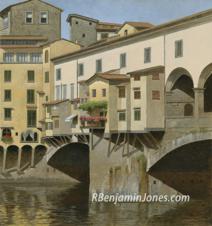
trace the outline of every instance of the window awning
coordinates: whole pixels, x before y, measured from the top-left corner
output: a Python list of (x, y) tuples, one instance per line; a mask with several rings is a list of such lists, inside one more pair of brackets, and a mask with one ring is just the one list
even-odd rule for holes
[(72, 122), (72, 120), (76, 117), (78, 116), (75, 114), (68, 116), (65, 120), (65, 122)]

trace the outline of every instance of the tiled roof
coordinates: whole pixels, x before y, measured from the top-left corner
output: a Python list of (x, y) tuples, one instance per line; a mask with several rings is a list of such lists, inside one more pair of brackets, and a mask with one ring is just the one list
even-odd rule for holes
[(146, 22), (137, 22), (127, 21), (127, 23), (126, 21), (122, 27), (126, 24), (128, 24), (138, 29), (150, 28), (154, 27), (154, 25), (150, 23)]
[(165, 67), (161, 65), (159, 66), (157, 66), (143, 69), (131, 72), (130, 72), (127, 74), (134, 75), (141, 75), (149, 72), (164, 71), (164, 69)]
[(64, 100), (52, 100), (54, 101), (44, 103), (44, 105), (56, 105), (70, 100), (66, 99)]
[(99, 22), (96, 27), (96, 30), (99, 31), (115, 31), (119, 30), (122, 25), (122, 24), (113, 23), (103, 22)]
[(174, 28), (182, 24), (184, 24), (188, 22), (195, 21), (204, 17), (207, 17), (212, 15), (212, 9), (211, 9), (201, 12), (188, 16), (169, 22), (146, 29), (142, 30), (127, 36), (121, 37), (117, 36), (119, 37), (113, 39), (109, 41), (106, 40), (102, 42), (83, 48), (80, 50), (73, 52), (70, 54), (65, 54), (59, 57), (52, 59), (53, 61), (56, 60), (63, 59), (67, 57), (71, 57), (73, 56), (75, 57), (82, 54), (86, 53), (93, 52), (93, 51), (112, 44), (118, 43), (118, 44), (122, 42), (123, 41), (132, 39), (135, 37), (139, 37), (156, 34), (157, 33), (161, 31), (165, 31), (168, 29)]

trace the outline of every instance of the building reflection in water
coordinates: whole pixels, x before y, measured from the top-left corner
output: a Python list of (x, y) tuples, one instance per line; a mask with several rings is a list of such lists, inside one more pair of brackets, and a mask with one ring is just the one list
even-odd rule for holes
[(0, 190), (1, 194), (0, 199), (0, 225), (16, 225), (20, 226), (39, 225), (45, 226), (49, 225), (58, 226), (82, 226), (90, 225), (117, 226), (123, 225), (130, 226), (134, 225), (149, 226), (162, 226), (166, 225), (179, 226), (208, 226), (212, 224), (211, 218), (212, 214), (211, 200), (209, 197), (204, 200), (193, 200), (189, 203), (180, 204), (170, 203), (137, 203), (119, 204), (115, 205), (111, 203), (89, 203), (89, 191), (88, 187), (77, 186), (51, 185), (47, 186), (37, 185), (14, 185), (1, 185)]

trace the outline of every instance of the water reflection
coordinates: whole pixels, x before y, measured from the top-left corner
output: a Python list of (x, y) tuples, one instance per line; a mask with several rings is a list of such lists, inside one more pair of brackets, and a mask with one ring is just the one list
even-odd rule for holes
[(211, 199), (201, 200), (193, 200), (189, 203), (183, 204), (162, 204), (156, 203), (146, 204), (142, 203), (138, 204), (120, 204), (116, 205), (112, 204), (105, 204), (89, 203), (89, 191), (87, 187), (77, 186), (51, 185), (47, 186), (37, 185), (1, 185), (0, 190), (1, 194), (0, 199), (0, 225), (16, 225), (20, 226), (39, 225), (44, 226), (48, 225), (59, 226), (84, 226), (88, 225), (103, 226), (140, 226), (191, 226), (207, 226), (212, 225), (212, 212)]

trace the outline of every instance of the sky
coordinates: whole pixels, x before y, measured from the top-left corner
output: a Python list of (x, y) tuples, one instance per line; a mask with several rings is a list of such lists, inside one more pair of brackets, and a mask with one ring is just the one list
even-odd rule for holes
[[(69, 27), (66, 21), (67, 16), (71, 13), (75, 13), (83, 15), (97, 19), (101, 21), (122, 23), (126, 21), (139, 21), (148, 22), (152, 23), (156, 25), (175, 19), (190, 15), (194, 13), (198, 12), (212, 8), (212, 0), (46, 0), (46, 1), (63, 9), (64, 11), (62, 15), (62, 34), (63, 38), (69, 38)], [(9, 5), (19, 2), (23, 0), (0, 0), (0, 10)]]

